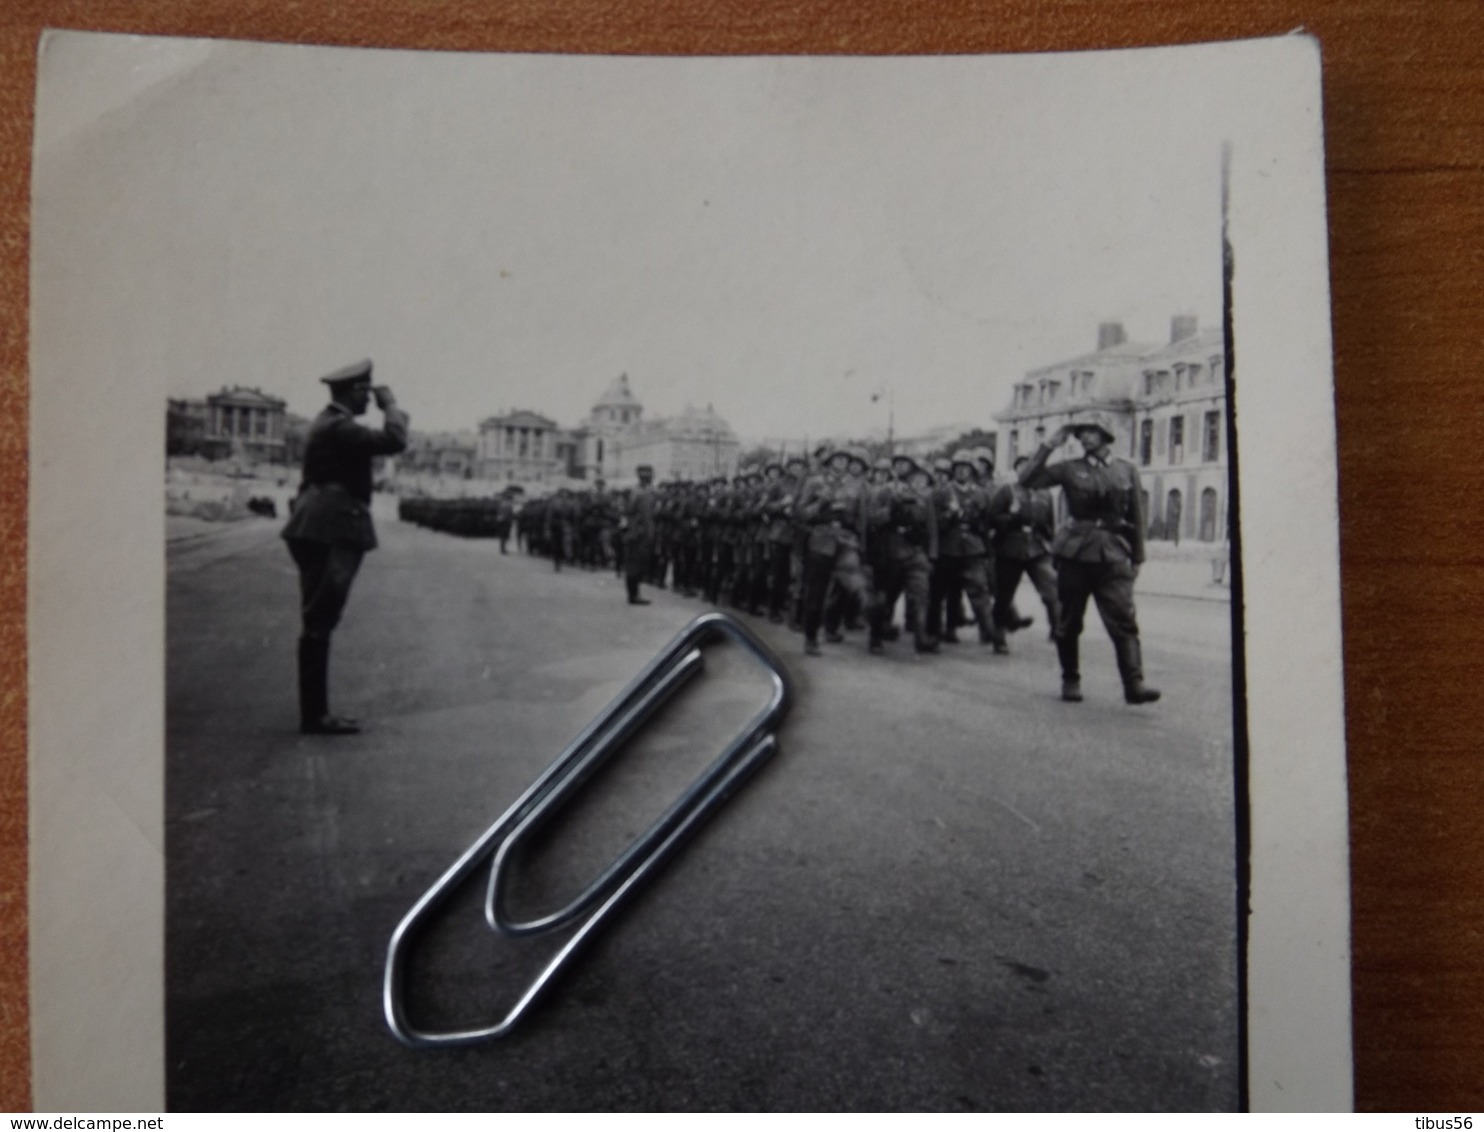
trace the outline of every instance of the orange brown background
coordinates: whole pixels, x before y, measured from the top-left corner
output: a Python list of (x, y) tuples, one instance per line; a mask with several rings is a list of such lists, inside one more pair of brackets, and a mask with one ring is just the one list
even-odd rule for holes
[(1484, 279), (1484, 4), (1477, 0), (1363, 0), (1319, 2), (1176, 0), (889, 0), (627, 0), (359, 0), (6, 0), (0, 8), (0, 1111), (30, 1107), (26, 947), (25, 656), (29, 152), (37, 38), (43, 27), (351, 45), (461, 50), (665, 54), (1022, 52), (1155, 45), (1281, 34), (1302, 26), (1322, 43), (1337, 398), (1352, 855), (1356, 1101), (1361, 1110), (1484, 1110), (1484, 740), (1475, 690), (1484, 680), (1484, 487)]

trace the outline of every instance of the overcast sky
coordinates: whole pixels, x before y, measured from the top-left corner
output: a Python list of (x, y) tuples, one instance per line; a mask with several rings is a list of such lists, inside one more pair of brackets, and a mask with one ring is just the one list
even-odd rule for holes
[(260, 386), (308, 415), (324, 402), (318, 375), (367, 355), (422, 429), (470, 428), (497, 410), (529, 407), (573, 426), (621, 370), (652, 417), (710, 403), (748, 440), (860, 432), (884, 426), (890, 389), (900, 433), (961, 421), (990, 426), (1019, 373), (1093, 348), (1098, 321), (1123, 320), (1132, 339), (1167, 340), (1170, 315), (1187, 310), (1216, 326), (1220, 313), (1218, 172), (1222, 128), (1202, 48), (1076, 57), (671, 60), (538, 56), (487, 57), (159, 41), (118, 51), (122, 36), (61, 41), (39, 131), (64, 174), (36, 208), (62, 210), (78, 249), (62, 266), (106, 287), (117, 365), (180, 396), (200, 396), (226, 385)]

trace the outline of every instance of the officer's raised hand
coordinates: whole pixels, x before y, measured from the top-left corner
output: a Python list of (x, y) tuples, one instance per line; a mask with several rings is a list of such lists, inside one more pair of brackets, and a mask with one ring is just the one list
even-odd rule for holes
[(372, 391), (377, 407), (383, 411), (395, 407), (395, 398), (389, 386), (374, 386)]

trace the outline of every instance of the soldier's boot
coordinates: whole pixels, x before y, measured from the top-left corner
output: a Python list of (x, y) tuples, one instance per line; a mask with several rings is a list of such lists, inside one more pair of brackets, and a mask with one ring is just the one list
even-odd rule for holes
[(938, 653), (940, 646), (939, 638), (923, 625), (925, 620), (920, 614), (914, 618), (909, 618), (912, 624), (915, 650), (919, 653)]
[(632, 605), (650, 605), (648, 600), (640, 596), (639, 585), (639, 579), (636, 577), (627, 577), (626, 582), (628, 597), (628, 603)]
[(300, 730), (305, 734), (343, 735), (359, 733), (360, 728), (354, 720), (331, 715), (328, 709), (328, 664), (329, 642), (327, 638), (301, 637), (298, 644), (298, 668), (301, 721)]
[(1079, 642), (1077, 637), (1064, 637), (1057, 640), (1057, 650), (1062, 672), (1061, 699), (1067, 702), (1082, 702), (1083, 698), (1080, 685)]
[(1125, 703), (1137, 705), (1157, 702), (1161, 697), (1160, 691), (1143, 683), (1141, 644), (1138, 637), (1125, 637), (1114, 642), (1118, 665), (1124, 686)]

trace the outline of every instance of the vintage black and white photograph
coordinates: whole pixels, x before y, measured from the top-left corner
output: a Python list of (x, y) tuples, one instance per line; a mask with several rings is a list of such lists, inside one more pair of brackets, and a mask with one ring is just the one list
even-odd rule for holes
[[(52, 45), (112, 83), (42, 105), (71, 144), (39, 172), (45, 208), (71, 233), (46, 270), (107, 280), (96, 363), (133, 375), (156, 416), (164, 540), (164, 1075), (170, 1109), (1231, 1110), (1244, 1105), (1242, 636), (1235, 384), (1244, 340), (1228, 316), (1232, 80), (1205, 82), (1210, 56), (1178, 49), (1103, 57), (904, 60), (483, 57), (228, 44), (170, 44), (76, 36)], [(387, 947), (409, 911), (609, 708), (630, 714), (587, 745), (598, 753), (524, 810), (416, 926), (390, 974)], [(683, 797), (785, 684), (789, 696), (750, 767), (633, 879), (624, 869), (685, 821)], [(646, 666), (698, 617), (719, 615), (738, 635), (708, 633), (672, 686), (638, 706)], [(554, 959), (561, 966), (527, 1010), (511, 1011)]]

